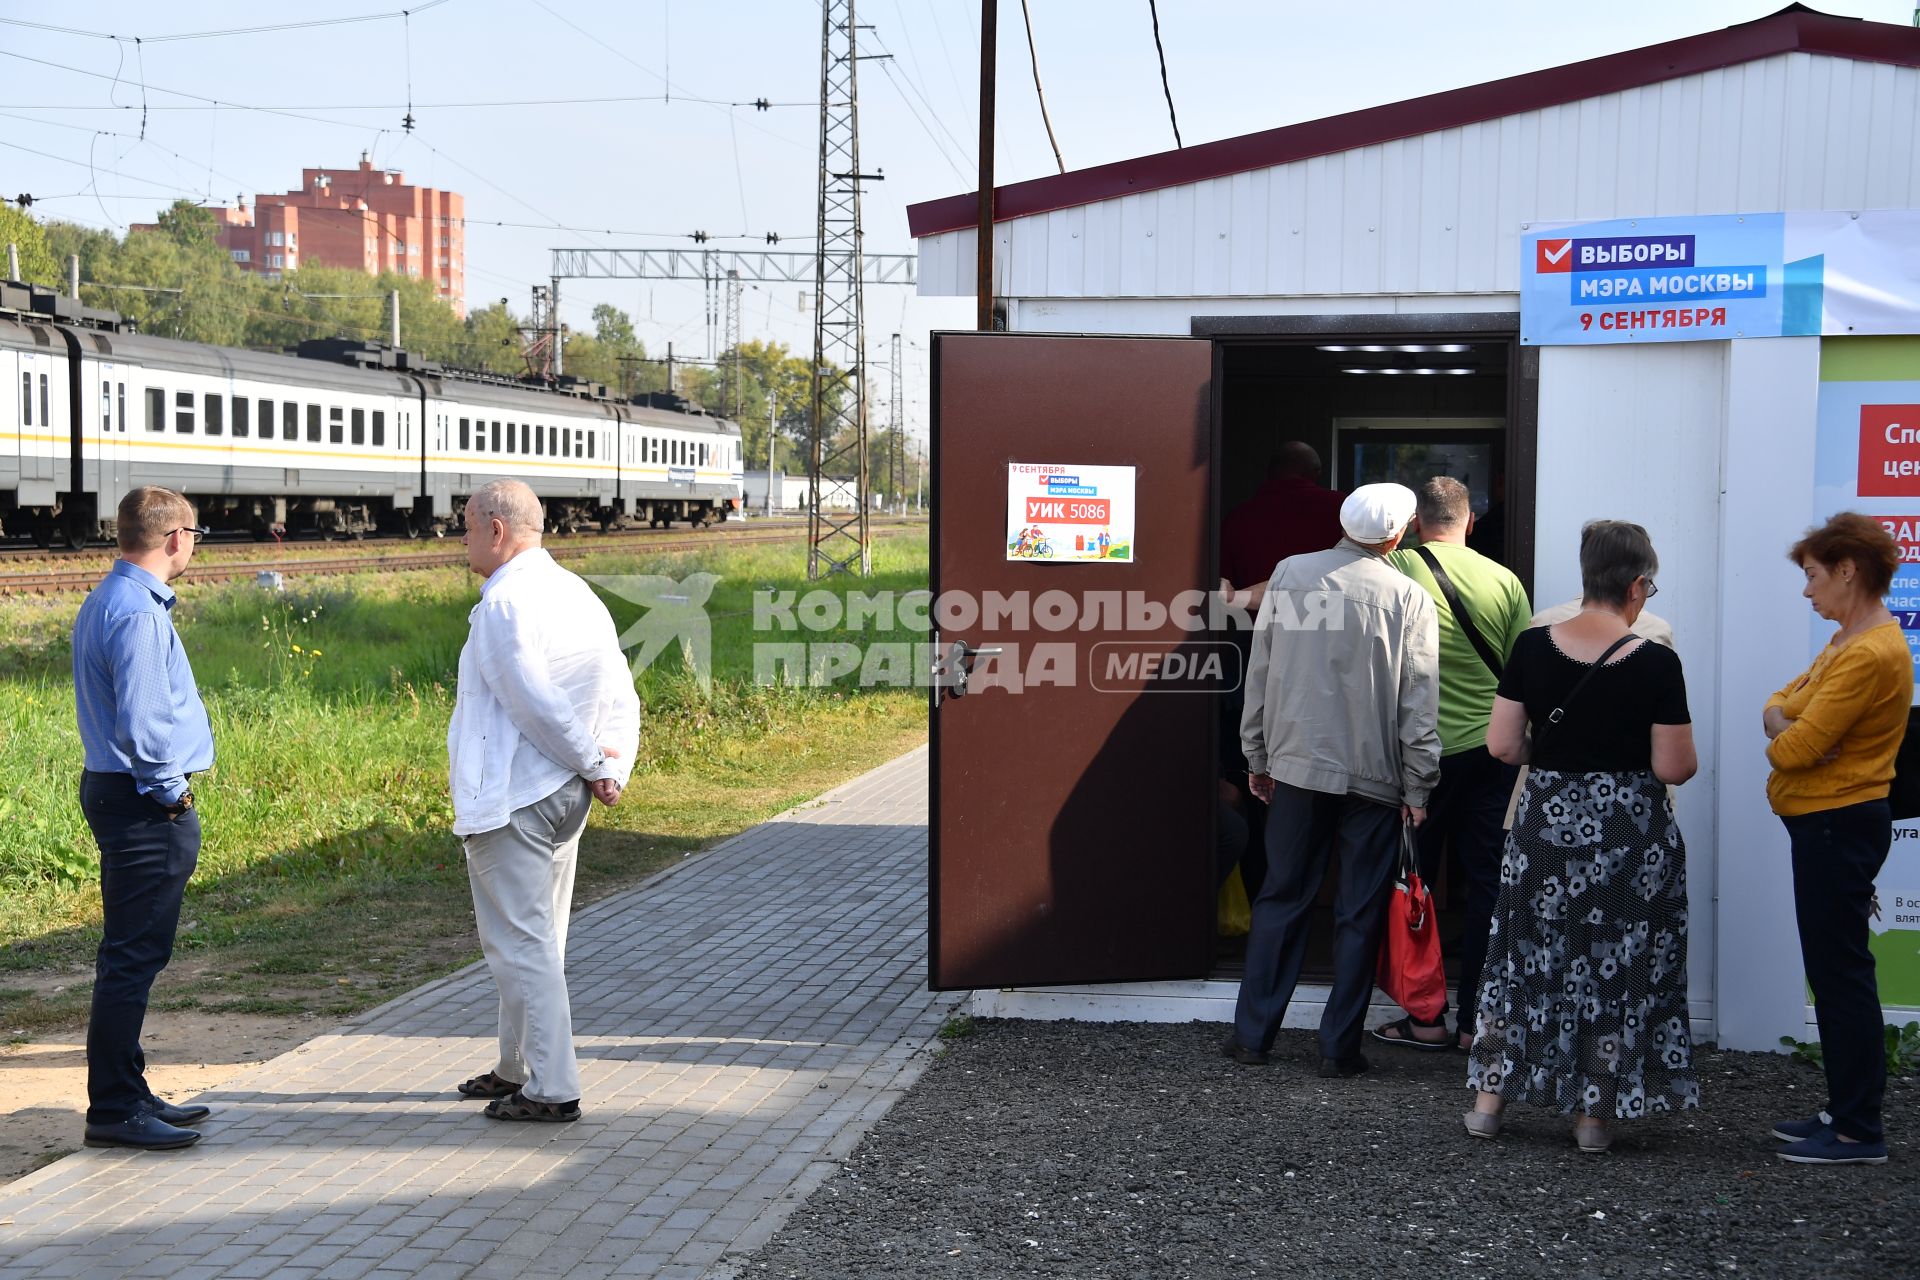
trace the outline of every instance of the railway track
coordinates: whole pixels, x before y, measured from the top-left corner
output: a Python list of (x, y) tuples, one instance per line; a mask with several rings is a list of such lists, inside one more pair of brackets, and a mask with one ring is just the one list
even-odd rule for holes
[[(325, 543), (326, 552), (269, 558), (223, 559), (213, 553), (189, 566), (179, 581), (203, 583), (248, 579), (264, 573), (315, 577), (368, 572), (399, 572), (465, 565), (467, 553), (456, 543), (439, 543), (433, 550), (401, 551), (378, 547), (356, 554), (345, 554), (340, 547)], [(626, 551), (676, 551), (697, 549), (723, 542), (732, 545), (796, 542), (805, 538), (806, 525), (797, 521), (775, 528), (747, 526), (686, 533), (665, 532), (548, 539), (542, 544), (558, 560), (580, 559), (590, 555)], [(53, 594), (91, 589), (112, 559), (99, 552), (68, 553), (88, 563), (0, 572), (0, 594)], [(874, 537), (883, 537), (908, 532), (924, 521), (891, 518), (872, 520)]]

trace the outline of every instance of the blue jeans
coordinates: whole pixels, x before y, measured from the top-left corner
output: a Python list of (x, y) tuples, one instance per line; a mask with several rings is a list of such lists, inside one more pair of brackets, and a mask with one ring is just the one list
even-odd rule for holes
[(145, 1061), (140, 1038), (152, 983), (170, 959), (187, 881), (195, 868), (202, 835), (196, 810), (171, 821), (158, 802), (139, 794), (130, 774), (84, 772), (79, 790), (83, 813), (100, 849), (103, 922), (87, 1037), (88, 1089), (87, 1124), (113, 1124), (129, 1119), (152, 1097), (144, 1076)]
[(1881, 1108), (1885, 1085), (1884, 1029), (1868, 926), (1875, 881), (1891, 845), (1891, 807), (1885, 799), (1782, 819), (1790, 836), (1797, 925), (1808, 983), (1812, 989), (1829, 1093), (1827, 1108), (1835, 1131), (1858, 1141), (1882, 1140)]

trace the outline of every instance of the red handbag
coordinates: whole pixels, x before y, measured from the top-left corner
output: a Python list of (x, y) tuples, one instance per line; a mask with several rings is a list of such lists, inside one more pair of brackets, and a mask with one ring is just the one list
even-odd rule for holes
[(1418, 873), (1413, 846), (1413, 829), (1410, 823), (1402, 823), (1398, 872), (1390, 898), (1377, 963), (1377, 983), (1380, 989), (1418, 1021), (1430, 1023), (1441, 1018), (1446, 1002), (1446, 982), (1433, 897)]

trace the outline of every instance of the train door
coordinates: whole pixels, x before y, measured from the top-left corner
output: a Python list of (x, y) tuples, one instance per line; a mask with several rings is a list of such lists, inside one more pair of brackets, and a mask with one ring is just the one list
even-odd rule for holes
[(1207, 972), (1213, 940), (1212, 842), (1216, 797), (1209, 743), (1217, 697), (1152, 678), (1206, 642), (1174, 620), (1180, 600), (1204, 599), (1210, 575), (1214, 450), (1212, 344), (1202, 339), (937, 334), (932, 389), (934, 654), (943, 657), (931, 727), (929, 981), (937, 989), (1194, 978)]
[(112, 519), (119, 502), (132, 485), (129, 472), (128, 418), (130, 389), (128, 367), (111, 361), (93, 362), (85, 409), (83, 443), (86, 479), (96, 498), (96, 510), (99, 520)]
[(21, 401), (18, 504), (22, 507), (52, 508), (59, 486), (59, 465), (67, 455), (66, 425), (69, 415), (68, 394), (65, 362), (47, 349), (22, 352), (19, 359), (19, 382)]

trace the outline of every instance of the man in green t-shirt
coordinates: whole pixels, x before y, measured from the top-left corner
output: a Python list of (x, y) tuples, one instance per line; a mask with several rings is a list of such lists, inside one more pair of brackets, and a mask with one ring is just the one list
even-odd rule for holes
[[(1386, 559), (1425, 589), (1435, 602), (1439, 625), (1441, 775), (1418, 835), (1420, 871), (1430, 886), (1437, 881), (1449, 840), (1458, 852), (1466, 889), (1458, 958), (1457, 1036), (1463, 1047), (1470, 1044), (1477, 1016), (1479, 978), (1497, 892), (1504, 836), (1503, 819), (1517, 770), (1493, 758), (1484, 746), (1499, 674), (1518, 635), (1530, 625), (1531, 611), (1524, 587), (1510, 570), (1466, 545), (1474, 519), (1465, 485), (1444, 475), (1421, 485), (1413, 530), (1421, 540), (1418, 548), (1394, 550)], [(1375, 1038), (1416, 1048), (1445, 1049), (1450, 1043), (1443, 1012), (1436, 1023), (1421, 1023), (1408, 1016), (1373, 1030)], [(1452, 592), (1445, 589), (1432, 566), (1436, 562)]]

